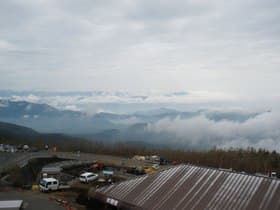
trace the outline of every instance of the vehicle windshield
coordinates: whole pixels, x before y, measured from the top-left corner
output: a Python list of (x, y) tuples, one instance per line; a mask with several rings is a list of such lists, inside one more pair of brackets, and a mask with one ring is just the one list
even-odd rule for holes
[(40, 180), (40, 185), (45, 186), (46, 186), (46, 181), (44, 180)]

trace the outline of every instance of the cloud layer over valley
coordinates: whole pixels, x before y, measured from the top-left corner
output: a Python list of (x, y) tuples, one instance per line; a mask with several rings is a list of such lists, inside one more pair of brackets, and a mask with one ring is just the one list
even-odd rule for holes
[[(151, 144), (164, 145), (171, 145), (175, 147), (190, 149), (208, 149), (215, 146), (220, 148), (241, 147), (254, 147), (280, 151), (280, 112), (276, 109), (260, 109), (238, 108), (222, 107), (223, 103), (229, 103), (229, 101), (220, 102), (213, 100), (212, 106), (209, 100), (204, 101), (202, 97), (195, 97), (193, 92), (181, 92), (165, 94), (139, 95), (133, 95), (121, 92), (66, 92), (62, 93), (46, 92), (28, 92), (0, 91), (0, 120), (27, 126), (42, 132), (59, 132), (71, 134), (88, 134), (90, 139), (101, 139), (108, 142), (117, 141), (140, 141)], [(36, 103), (50, 103), (54, 108)], [(158, 109), (160, 105), (168, 107)], [(71, 110), (75, 112), (68, 112), (63, 110)], [(232, 99), (231, 105), (235, 103)], [(203, 110), (198, 108), (204, 106)]]
[(210, 148), (215, 146), (219, 148), (229, 148), (231, 147), (236, 148), (240, 147), (245, 148), (249, 147), (262, 148), (280, 151), (280, 131), (279, 127), (280, 121), (280, 113), (266, 112), (250, 118), (243, 122), (233, 121), (229, 119), (222, 119), (218, 121), (209, 119), (205, 115), (201, 115), (186, 119), (182, 119), (181, 117), (176, 117), (175, 119), (165, 118), (153, 123), (148, 124), (147, 130), (158, 133), (168, 133), (174, 135), (174, 139), (169, 142), (174, 145), (188, 145), (194, 148)]

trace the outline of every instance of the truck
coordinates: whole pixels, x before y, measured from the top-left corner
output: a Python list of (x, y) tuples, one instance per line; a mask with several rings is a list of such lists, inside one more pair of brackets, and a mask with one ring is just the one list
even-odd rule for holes
[(70, 187), (71, 186), (60, 183), (58, 179), (52, 178), (42, 178), (40, 181), (40, 182), (39, 186), (41, 191), (43, 192), (54, 191), (66, 189), (69, 189)]

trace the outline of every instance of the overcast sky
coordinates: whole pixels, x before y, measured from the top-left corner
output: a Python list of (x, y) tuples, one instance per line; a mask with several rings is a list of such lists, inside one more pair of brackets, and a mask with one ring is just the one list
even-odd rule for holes
[(0, 8), (0, 89), (61, 91), (78, 90), (95, 90), (141, 92), (157, 91), (161, 92), (184, 91), (202, 92), (211, 95), (220, 95), (226, 98), (256, 98), (260, 100), (264, 97), (279, 98), (280, 86), (280, 64), (280, 0), (236, 0), (232, 1), (210, 0), (156, 0), (14, 0), (1, 0)]

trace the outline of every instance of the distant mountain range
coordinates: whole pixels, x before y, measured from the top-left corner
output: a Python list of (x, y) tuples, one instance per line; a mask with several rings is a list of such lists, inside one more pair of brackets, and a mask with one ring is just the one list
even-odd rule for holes
[(1, 122), (0, 123), (0, 143), (7, 143), (16, 145), (17, 144), (30, 144), (28, 143), (36, 144), (43, 144), (40, 146), (44, 146), (44, 144), (48, 144), (55, 145), (59, 144), (61, 145), (64, 143), (75, 143), (83, 139), (79, 138), (76, 138), (69, 136), (61, 134), (42, 134), (30, 128), (9, 123)]
[(22, 101), (18, 101), (0, 100), (0, 121), (13, 123), (25, 126), (30, 127), (40, 132), (49, 133), (65, 133), (69, 134), (90, 133), (94, 133), (108, 128), (115, 128), (114, 124), (109, 122), (106, 115), (102, 116), (103, 115), (90, 116), (86, 114), (81, 112), (64, 110), (59, 110), (55, 108), (45, 104), (39, 104)]
[[(255, 117), (260, 113), (253, 113), (233, 111), (222, 112), (218, 111), (201, 110), (190, 112), (184, 112), (171, 109), (163, 108), (132, 113), (133, 114), (116, 114), (103, 112), (92, 115), (77, 111), (60, 110), (46, 104), (40, 104), (23, 101), (0, 100), (0, 121), (16, 124), (32, 128), (41, 133), (60, 133), (85, 138), (89, 140), (101, 140), (108, 143), (121, 142), (143, 142), (149, 144), (168, 145), (168, 142), (178, 137), (170, 133), (166, 132), (157, 132), (150, 128), (152, 125), (167, 119), (170, 120), (179, 119), (183, 120), (203, 116), (207, 119), (214, 122), (227, 121), (242, 123), (251, 118)], [(39, 134), (32, 130), (27, 130), (14, 126), (10, 125), (9, 129), (15, 132), (9, 132), (16, 135), (18, 131), (25, 131), (36, 139)]]

